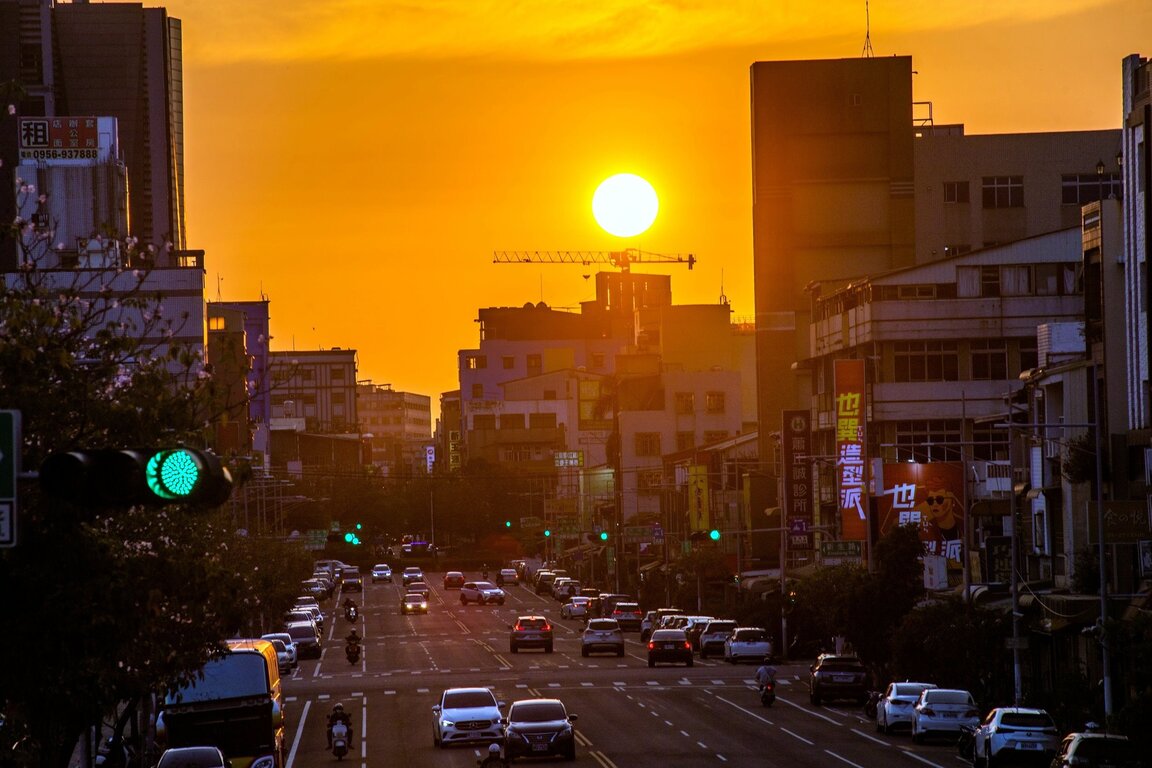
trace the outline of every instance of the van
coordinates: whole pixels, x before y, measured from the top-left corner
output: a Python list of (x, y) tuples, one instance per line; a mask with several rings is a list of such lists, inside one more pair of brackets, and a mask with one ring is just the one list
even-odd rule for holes
[(227, 650), (209, 659), (194, 679), (169, 691), (160, 707), (156, 720), (157, 740), (163, 747), (216, 746), (228, 757), (233, 768), (282, 768), (285, 764), (285, 717), (277, 652), (272, 643), (264, 639), (236, 639), (227, 641)]

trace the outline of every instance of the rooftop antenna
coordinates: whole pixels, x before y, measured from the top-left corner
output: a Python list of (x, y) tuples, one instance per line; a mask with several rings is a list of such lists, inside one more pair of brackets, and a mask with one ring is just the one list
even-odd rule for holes
[(870, 21), (869, 0), (865, 0), (866, 18), (866, 33), (862, 55), (862, 58), (869, 58), (874, 57), (874, 53), (870, 39)]
[(724, 273), (722, 268), (721, 271), (721, 279), (720, 290), (719, 303), (726, 306), (730, 303), (724, 291)]

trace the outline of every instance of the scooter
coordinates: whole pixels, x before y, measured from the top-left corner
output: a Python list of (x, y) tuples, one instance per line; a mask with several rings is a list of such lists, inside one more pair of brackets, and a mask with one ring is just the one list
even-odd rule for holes
[(357, 620), (358, 616), (358, 610), (356, 606), (348, 606), (345, 610), (345, 616), (346, 620), (353, 623)]
[(760, 697), (762, 705), (769, 708), (775, 700), (775, 682), (770, 681), (760, 687)]
[(864, 705), (864, 712), (866, 716), (874, 720), (877, 716), (878, 703), (882, 695), (881, 691), (868, 691), (868, 697)]
[(355, 664), (360, 660), (361, 650), (359, 643), (351, 644), (351, 643), (346, 646), (346, 656), (350, 664)]
[(343, 722), (337, 722), (332, 727), (332, 752), (339, 762), (348, 752), (348, 728)]

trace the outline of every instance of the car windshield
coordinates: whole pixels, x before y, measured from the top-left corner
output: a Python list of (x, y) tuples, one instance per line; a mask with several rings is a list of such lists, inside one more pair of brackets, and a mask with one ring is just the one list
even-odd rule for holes
[(686, 639), (686, 636), (684, 632), (679, 630), (656, 630), (651, 636), (653, 640), (673, 641), (678, 640), (682, 641)]
[(231, 653), (208, 661), (199, 674), (189, 685), (170, 692), (167, 698), (169, 705), (197, 701), (205, 701), (252, 696), (262, 697), (268, 695), (268, 680), (264, 657), (257, 653)]
[(495, 585), (490, 582), (480, 581), (475, 583), (475, 587), (478, 589), (496, 589)]
[(565, 709), (559, 702), (529, 702), (514, 705), (509, 715), (509, 722), (544, 722), (565, 719)]
[(1037, 713), (1005, 712), (1001, 718), (1001, 725), (1014, 727), (1027, 728), (1055, 728), (1055, 724), (1050, 716), (1046, 713)]
[(610, 619), (595, 619), (588, 622), (587, 629), (600, 631), (605, 630), (615, 630), (619, 628), (619, 625), (617, 621)]
[(863, 666), (861, 662), (843, 661), (827, 661), (822, 663), (819, 668), (824, 671), (839, 672), (858, 672), (863, 670)]
[(637, 603), (619, 602), (615, 606), (615, 611), (620, 612), (639, 612), (639, 607)]
[(1137, 758), (1137, 752), (1132, 742), (1114, 738), (1089, 738), (1081, 741), (1074, 751), (1075, 756), (1084, 760), (1086, 764), (1093, 764), (1097, 761), (1106, 760), (1112, 761), (1135, 762)]
[(219, 750), (214, 747), (190, 747), (166, 750), (163, 754), (156, 768), (206, 768), (223, 765)]
[(458, 709), (488, 707), (496, 707), (496, 702), (491, 692), (487, 691), (463, 691), (453, 692), (445, 692), (443, 704), (444, 709)]
[(735, 628), (735, 622), (712, 622), (705, 628), (705, 632), (710, 634), (718, 632), (729, 632)]
[(924, 699), (925, 703), (936, 704), (950, 704), (967, 705), (971, 703), (971, 696), (966, 691), (944, 690), (941, 691), (931, 690), (924, 693)]
[(758, 630), (753, 630), (751, 631), (741, 631), (736, 633), (735, 640), (743, 642), (760, 642), (765, 640), (766, 633)]
[(893, 695), (905, 697), (918, 697), (920, 693), (929, 688), (931, 686), (920, 684), (898, 684), (894, 686)]
[(546, 626), (546, 619), (520, 619), (517, 624), (517, 628), (522, 629), (539, 629)]

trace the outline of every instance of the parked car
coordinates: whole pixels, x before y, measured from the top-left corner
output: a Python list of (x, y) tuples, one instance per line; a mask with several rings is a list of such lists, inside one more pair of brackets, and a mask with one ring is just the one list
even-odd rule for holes
[(424, 575), (422, 569), (417, 566), (410, 566), (405, 568), (402, 574), (402, 585), (405, 586), (413, 582), (420, 581), (424, 581)]
[(617, 620), (608, 618), (589, 619), (581, 639), (581, 656), (588, 657), (591, 653), (605, 650), (613, 652), (619, 657), (623, 657), (625, 652), (625, 641), (623, 632)]
[(543, 648), (546, 653), (552, 653), (554, 640), (553, 631), (551, 625), (546, 617), (534, 615), (519, 616), (511, 628), (509, 641), (510, 653), (516, 653), (522, 648)]
[(278, 670), (282, 675), (290, 673), (293, 667), (294, 654), (289, 651), (284, 641), (278, 638), (262, 638), (268, 640), (273, 646), (277, 654), (278, 666)]
[(447, 571), (444, 576), (443, 581), (443, 587), (445, 590), (452, 589), (460, 589), (465, 583), (465, 578), (462, 572), (458, 571)]
[(475, 603), (479, 605), (492, 604), (503, 605), (506, 598), (504, 590), (487, 581), (468, 581), (461, 586), (459, 599), (462, 606), (471, 603)]
[(191, 746), (187, 747), (173, 747), (163, 751), (155, 768), (231, 768), (232, 764), (223, 754), (220, 749), (214, 746)]
[(1125, 736), (1093, 732), (1074, 732), (1064, 736), (1051, 763), (1050, 768), (1148, 768), (1152, 763), (1146, 755), (1139, 754), (1136, 745)]
[(760, 662), (773, 654), (772, 642), (766, 629), (759, 627), (737, 627), (729, 635), (724, 642), (723, 655), (725, 660), (731, 663), (746, 661)]
[(392, 570), (388, 564), (382, 563), (373, 565), (371, 573), (372, 582), (384, 581), (390, 583), (393, 581)]
[(312, 620), (316, 623), (318, 628), (323, 632), (325, 624), (325, 618), (322, 612), (318, 606), (309, 604), (298, 604), (293, 606), (292, 613), (301, 612), (306, 612), (312, 616)]
[(977, 768), (991, 768), (1000, 763), (1022, 758), (1042, 759), (1044, 763), (1050, 762), (1062, 742), (1053, 718), (1043, 709), (1016, 707), (1000, 707), (992, 709), (978, 725), (973, 736), (973, 765)]
[(290, 656), (290, 670), (295, 670), (298, 666), (298, 653), (295, 642), (290, 634), (286, 632), (276, 632), (262, 635), (262, 639), (266, 639), (270, 640), (277, 639), (281, 640), (284, 644)]
[(726, 642), (738, 625), (736, 621), (725, 619), (718, 619), (709, 622), (702, 627), (697, 645), (702, 659), (706, 658), (711, 654), (723, 654)]
[(519, 572), (514, 568), (503, 568), (498, 571), (496, 578), (496, 582), (497, 586), (516, 586), (519, 582)]
[(561, 607), (561, 618), (568, 619), (583, 618), (587, 618), (588, 606), (590, 598), (578, 596), (574, 596)]
[(321, 635), (313, 622), (307, 621), (287, 624), (284, 631), (290, 635), (296, 647), (298, 659), (315, 658), (320, 659), (322, 650)]
[(435, 747), (446, 747), (452, 744), (483, 742), (498, 743), (503, 741), (504, 733), (501, 710), (506, 702), (498, 701), (491, 690), (481, 687), (446, 688), (437, 704), (431, 707), (434, 715), (433, 728), (433, 742)]
[(504, 758), (508, 763), (519, 757), (540, 757), (558, 755), (569, 761), (576, 760), (576, 743), (573, 725), (578, 715), (568, 713), (563, 703), (557, 699), (536, 698), (513, 702), (509, 708), (507, 717), (501, 720), (505, 728), (504, 749)]
[(894, 682), (889, 684), (877, 704), (876, 727), (877, 732), (889, 733), (898, 728), (906, 728), (910, 730), (912, 726), (913, 708), (923, 691), (930, 688), (936, 688), (936, 684), (906, 681), (904, 682)]
[(400, 603), (400, 611), (401, 615), (417, 613), (428, 614), (428, 597), (418, 592), (407, 592), (402, 597)]
[(935, 736), (953, 737), (958, 735), (963, 724), (974, 726), (980, 724), (979, 711), (975, 701), (968, 691), (959, 689), (929, 688), (923, 691), (913, 707), (912, 726), (912, 740), (918, 743)]
[(653, 667), (659, 662), (679, 663), (683, 662), (690, 668), (694, 663), (694, 655), (686, 634), (683, 629), (658, 629), (653, 631), (647, 644), (648, 666)]
[(811, 704), (818, 705), (823, 701), (842, 699), (853, 699), (862, 706), (867, 699), (867, 671), (860, 659), (854, 656), (827, 654), (821, 654), (810, 669), (809, 695)]

